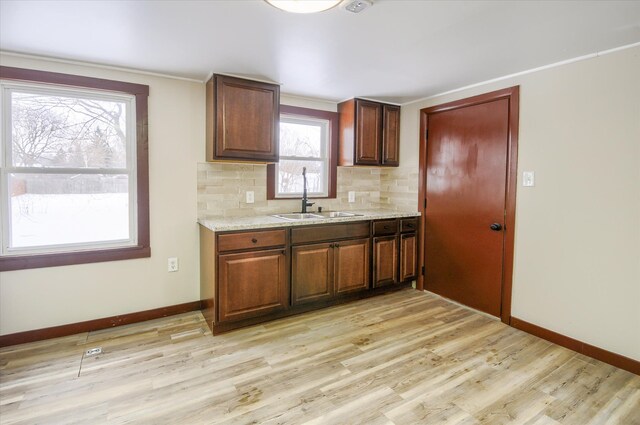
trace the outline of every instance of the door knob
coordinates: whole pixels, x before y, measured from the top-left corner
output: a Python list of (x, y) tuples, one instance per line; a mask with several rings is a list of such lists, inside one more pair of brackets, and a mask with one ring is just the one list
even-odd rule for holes
[(490, 229), (494, 231), (498, 231), (502, 230), (502, 225), (498, 223), (494, 223), (490, 225)]

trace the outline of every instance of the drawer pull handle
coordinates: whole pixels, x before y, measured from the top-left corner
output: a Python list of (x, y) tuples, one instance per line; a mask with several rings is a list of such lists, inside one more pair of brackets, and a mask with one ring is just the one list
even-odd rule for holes
[(252, 243), (256, 243), (259, 241), (255, 238), (252, 238), (251, 241)]
[(412, 228), (415, 226), (412, 224), (407, 224), (407, 227)]
[(387, 225), (386, 224), (383, 228), (385, 229), (383, 230), (388, 230), (391, 228)]

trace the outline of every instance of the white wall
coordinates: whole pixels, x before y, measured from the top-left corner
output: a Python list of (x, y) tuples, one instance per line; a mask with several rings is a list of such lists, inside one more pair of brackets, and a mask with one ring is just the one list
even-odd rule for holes
[(512, 316), (611, 351), (640, 360), (640, 46), (621, 51), (402, 106), (401, 164), (417, 167), (419, 119), (419, 109), (520, 84), (520, 118), (518, 174), (520, 180), (523, 170), (536, 171), (536, 187), (524, 189), (519, 181), (517, 196)]
[[(2, 65), (37, 69), (125, 81), (149, 85), (149, 149), (151, 258), (6, 272), (0, 273), (0, 335), (77, 322), (199, 300), (199, 254), (196, 203), (196, 162), (204, 160), (204, 111), (205, 93), (203, 84), (153, 76), (2, 55), (0, 59)], [(180, 270), (175, 273), (167, 273), (167, 259), (170, 255), (180, 258)]]

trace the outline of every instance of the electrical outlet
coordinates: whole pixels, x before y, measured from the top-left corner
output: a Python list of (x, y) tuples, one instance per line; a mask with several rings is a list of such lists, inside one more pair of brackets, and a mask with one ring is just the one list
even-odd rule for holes
[(355, 201), (356, 196), (355, 195), (355, 191), (349, 191), (348, 194), (348, 202), (350, 203), (354, 203)]
[(533, 171), (524, 171), (523, 174), (522, 185), (525, 187), (531, 187), (535, 186), (535, 175)]
[(247, 204), (251, 204), (255, 202), (254, 191), (247, 191), (246, 194), (246, 202)]
[(168, 258), (168, 272), (177, 272), (179, 269), (179, 265), (178, 258), (176, 257), (172, 257)]

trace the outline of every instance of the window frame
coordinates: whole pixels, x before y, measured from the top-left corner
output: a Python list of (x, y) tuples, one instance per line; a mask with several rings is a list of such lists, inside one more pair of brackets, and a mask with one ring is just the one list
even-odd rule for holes
[[(150, 257), (148, 154), (148, 101), (149, 87), (145, 85), (81, 76), (18, 68), (4, 66), (0, 66), (0, 78), (10, 83), (27, 83), (46, 84), (72, 90), (80, 90), (101, 91), (108, 95), (128, 95), (134, 97), (135, 110), (132, 114), (135, 118), (135, 157), (130, 159), (135, 162), (136, 185), (137, 221), (131, 225), (132, 231), (137, 230), (137, 235), (131, 234), (134, 244), (111, 247), (100, 247), (93, 249), (56, 251), (44, 253), (6, 254), (0, 255), (0, 271), (4, 271), (81, 264)], [(4, 196), (0, 202), (5, 202)], [(8, 183), (3, 181), (3, 185)]]
[[(304, 119), (307, 118), (313, 120), (323, 120), (328, 122), (327, 171), (327, 196), (309, 196), (309, 199), (329, 199), (336, 198), (338, 147), (338, 132), (339, 114), (335, 112), (285, 105), (280, 105), (280, 117), (285, 116)], [(267, 200), (287, 200), (298, 199), (298, 195), (284, 196), (278, 196), (276, 188), (277, 182), (277, 169), (276, 164), (267, 164)]]

